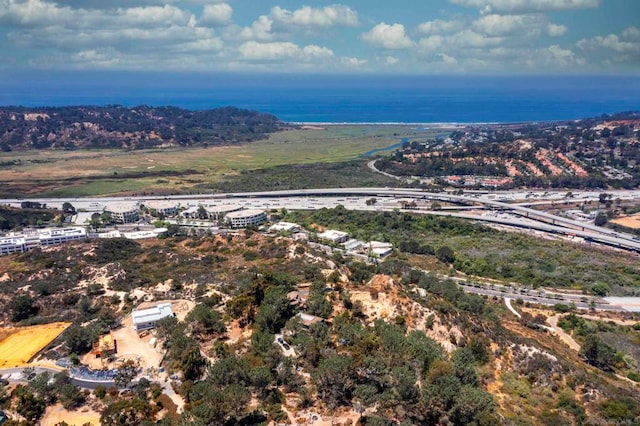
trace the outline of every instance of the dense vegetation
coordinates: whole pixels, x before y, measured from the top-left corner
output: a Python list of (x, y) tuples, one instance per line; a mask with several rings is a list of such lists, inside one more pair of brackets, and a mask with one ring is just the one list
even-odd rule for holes
[(0, 107), (0, 148), (4, 151), (51, 148), (75, 149), (80, 148), (115, 148), (138, 149), (173, 145), (188, 146), (225, 144), (263, 139), (269, 134), (283, 129), (285, 125), (272, 115), (230, 107), (219, 108), (211, 110), (192, 111), (173, 107), (159, 107), (141, 106), (130, 108), (114, 105), (102, 107), (91, 106), (26, 108), (22, 107)]
[[(57, 400), (72, 408), (89, 402), (101, 412), (103, 424), (150, 424), (162, 416), (161, 425), (251, 424), (286, 421), (292, 411), (305, 418), (313, 413), (337, 419), (349, 412), (363, 424), (542, 425), (586, 424), (588, 418), (597, 424), (634, 419), (639, 413), (638, 397), (619, 382), (611, 385), (599, 369), (607, 370), (608, 347), (627, 355), (638, 330), (599, 327), (595, 346), (584, 345), (583, 361), (536, 327), (539, 315), (526, 325), (502, 316), (502, 304), (464, 292), (452, 280), (411, 267), (424, 261), (443, 271), (466, 255), (447, 243), (463, 234), (482, 237), (494, 231), (468, 222), (391, 213), (366, 215), (360, 222), (341, 209), (298, 218), (328, 224), (332, 220), (361, 237), (369, 235), (396, 238), (411, 234), (400, 254), (374, 266), (338, 254), (326, 255), (306, 244), (249, 231), (235, 236), (182, 236), (139, 242), (120, 239), (79, 242), (0, 258), (0, 269), (7, 272), (0, 297), (5, 323), (29, 324), (63, 319), (75, 322), (46, 352), (47, 358), (85, 354), (98, 335), (119, 326), (120, 321), (137, 303), (131, 291), (138, 288), (159, 299), (190, 299), (197, 303), (182, 322), (170, 317), (159, 324), (157, 338), (166, 352), (163, 365), (175, 379), (170, 384), (187, 402), (181, 415), (160, 384), (144, 378), (127, 393), (101, 387), (83, 394), (59, 376), (54, 383), (37, 375), (10, 393), (0, 386), (0, 405), (37, 422), (45, 407)], [(305, 307), (292, 304), (287, 294), (302, 285), (310, 291)], [(309, 326), (302, 324), (298, 312), (316, 315), (322, 319)], [(170, 283), (169, 290), (155, 290), (156, 283)], [(109, 277), (108, 287), (98, 282), (96, 277)], [(118, 379), (130, 383), (124, 372)]]
[(56, 217), (60, 219), (62, 218), (62, 212), (55, 209), (37, 208), (15, 208), (0, 206), (0, 231), (6, 231), (24, 227), (33, 227), (42, 226), (46, 224), (50, 224)]
[(356, 160), (345, 162), (289, 165), (250, 171), (244, 171), (236, 175), (229, 175), (218, 181), (196, 186), (198, 190), (212, 190), (231, 193), (241, 190), (242, 192), (298, 189), (311, 188), (371, 187), (391, 186), (396, 181), (383, 175), (371, 173), (364, 161)]
[[(552, 241), (497, 230), (461, 219), (396, 212), (358, 212), (339, 207), (335, 209), (322, 209), (309, 212), (290, 212), (287, 220), (300, 223), (306, 226), (319, 225), (346, 231), (355, 238), (363, 240), (389, 241), (406, 253), (433, 255), (443, 257), (442, 247), (453, 248), (454, 256), (447, 263), (452, 263), (455, 269), (468, 275), (512, 281), (535, 288), (543, 286), (576, 288), (588, 293), (599, 294), (603, 282), (609, 286), (606, 293), (631, 295), (640, 293), (640, 271), (634, 256), (561, 241)], [(598, 257), (593, 257), (594, 250), (598, 250)]]

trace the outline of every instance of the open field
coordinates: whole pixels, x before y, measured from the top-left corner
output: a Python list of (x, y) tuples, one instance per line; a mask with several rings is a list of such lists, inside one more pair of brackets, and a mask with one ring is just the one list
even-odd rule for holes
[(616, 218), (610, 221), (611, 223), (623, 226), (628, 228), (635, 229), (640, 229), (640, 214), (636, 214), (624, 217)]
[(0, 368), (9, 368), (21, 366), (27, 364), (31, 358), (46, 346), (72, 324), (70, 323), (57, 322), (48, 324), (26, 327), (11, 329), (5, 329), (0, 331), (1, 335), (4, 336), (0, 342)]
[(101, 195), (158, 190), (165, 192), (175, 192), (186, 191), (200, 184), (224, 180), (225, 176), (233, 176), (243, 171), (269, 168), (292, 164), (332, 163), (356, 159), (364, 155), (391, 147), (401, 142), (402, 138), (423, 138), (436, 132), (428, 132), (407, 126), (331, 126), (326, 129), (294, 130), (276, 133), (267, 140), (240, 145), (203, 148), (179, 148), (133, 151), (111, 150), (13, 152), (0, 154), (0, 179), (3, 183), (0, 196), (48, 195), (56, 196), (75, 195)]
[(52, 406), (47, 407), (46, 411), (40, 423), (41, 426), (52, 426), (57, 425), (63, 422), (71, 426), (79, 426), (88, 424), (95, 425), (100, 425), (100, 413), (86, 407), (80, 410), (74, 411), (70, 411), (63, 408), (61, 404), (57, 404)]

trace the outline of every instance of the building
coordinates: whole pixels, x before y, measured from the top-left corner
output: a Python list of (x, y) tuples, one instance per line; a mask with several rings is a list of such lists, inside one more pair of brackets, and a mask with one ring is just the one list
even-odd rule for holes
[(204, 219), (222, 221), (228, 213), (235, 212), (242, 210), (242, 206), (233, 204), (215, 205), (202, 205), (191, 207), (181, 213), (183, 217), (190, 219)]
[(155, 216), (173, 217), (177, 215), (178, 211), (178, 205), (172, 201), (166, 200), (153, 200), (146, 203), (145, 204), (146, 207), (155, 212)]
[(0, 238), (0, 255), (25, 252), (37, 247), (56, 245), (75, 240), (83, 239), (87, 238), (87, 234), (85, 228), (75, 227), (69, 227), (67, 228), (49, 228), (25, 232), (26, 233), (11, 233), (4, 237)]
[(110, 203), (105, 211), (111, 214), (111, 218), (114, 222), (121, 223), (131, 223), (136, 222), (139, 218), (139, 209), (136, 204), (128, 203)]
[(310, 327), (314, 324), (324, 321), (324, 319), (320, 317), (300, 312), (296, 315), (300, 321), (302, 325), (306, 328)]
[(390, 255), (393, 251), (393, 246), (391, 243), (371, 241), (362, 248), (366, 248), (368, 251), (370, 256), (378, 258), (382, 258)]
[(11, 237), (7, 238), (0, 238), (0, 255), (15, 253), (21, 253), (27, 251), (26, 245), (24, 237), (17, 238), (15, 237)]
[(340, 231), (334, 230), (328, 230), (317, 235), (319, 239), (335, 244), (343, 243), (347, 241), (349, 237), (348, 233)]
[(252, 226), (257, 226), (265, 222), (267, 218), (266, 213), (262, 210), (249, 209), (251, 210), (242, 210), (228, 213), (225, 217), (225, 222), (227, 222), (231, 228), (244, 228)]
[(70, 241), (87, 238), (87, 234), (85, 228), (77, 227), (69, 227), (67, 228), (49, 228), (38, 231), (39, 242), (41, 246), (55, 245)]
[(175, 316), (171, 308), (171, 303), (163, 303), (147, 309), (135, 310), (132, 313), (133, 329), (138, 332), (155, 328), (157, 321), (170, 316)]
[(300, 225), (294, 223), (284, 222), (277, 222), (269, 227), (269, 232), (275, 233), (280, 232), (297, 232), (301, 229)]

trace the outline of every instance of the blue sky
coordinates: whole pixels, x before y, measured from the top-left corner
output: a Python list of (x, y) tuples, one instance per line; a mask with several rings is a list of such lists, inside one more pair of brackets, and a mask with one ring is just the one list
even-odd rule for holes
[(348, 73), (413, 74), (637, 74), (640, 70), (640, 0), (347, 0), (340, 2), (276, 0), (14, 0), (0, 0), (0, 70), (107, 70), (317, 73), (340, 74)]

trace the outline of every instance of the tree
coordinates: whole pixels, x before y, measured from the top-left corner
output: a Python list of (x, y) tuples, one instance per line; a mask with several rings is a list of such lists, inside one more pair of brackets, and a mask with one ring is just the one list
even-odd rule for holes
[(117, 369), (117, 373), (114, 379), (115, 384), (120, 388), (124, 388), (128, 387), (131, 382), (137, 375), (139, 370), (138, 365), (135, 361), (131, 360), (125, 360)]
[(62, 206), (62, 209), (65, 215), (71, 215), (76, 213), (76, 210), (74, 206), (69, 202), (64, 202)]
[(321, 360), (316, 370), (312, 375), (319, 392), (319, 397), (327, 403), (332, 409), (342, 404), (347, 404), (355, 385), (355, 368), (353, 358), (341, 355), (335, 355)]
[(78, 355), (81, 355), (89, 351), (92, 347), (93, 342), (98, 338), (98, 332), (94, 327), (90, 326), (85, 327), (79, 326), (74, 326), (65, 331), (65, 341), (70, 353), (74, 353)]
[(594, 224), (597, 226), (604, 226), (608, 221), (608, 217), (606, 213), (604, 212), (598, 212), (598, 213), (595, 219)]
[(437, 258), (441, 261), (445, 263), (453, 263), (455, 260), (455, 254), (452, 248), (448, 246), (442, 246), (437, 249), (435, 254)]
[(31, 317), (37, 315), (39, 311), (39, 307), (35, 304), (35, 300), (31, 296), (27, 295), (19, 295), (13, 297), (9, 303), (8, 306), (11, 313), (11, 320), (14, 322), (18, 322)]
[(612, 371), (613, 367), (618, 360), (618, 356), (615, 349), (603, 342), (597, 335), (589, 334), (586, 338), (584, 343), (580, 351), (580, 354), (585, 357), (586, 361), (590, 364), (605, 371)]

